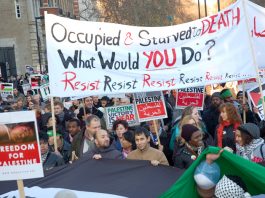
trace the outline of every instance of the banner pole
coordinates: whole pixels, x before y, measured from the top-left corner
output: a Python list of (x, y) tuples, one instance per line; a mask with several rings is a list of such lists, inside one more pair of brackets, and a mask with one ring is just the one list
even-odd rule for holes
[(157, 137), (159, 147), (161, 144), (160, 145), (160, 140), (158, 131), (157, 127), (156, 120), (153, 120), (153, 123), (155, 130), (156, 135)]
[(263, 112), (265, 116), (265, 105), (263, 93), (262, 89), (261, 80), (259, 75), (259, 71), (257, 63), (255, 54), (253, 44), (251, 40), (250, 28), (248, 20), (248, 14), (246, 10), (246, 0), (242, 0), (244, 12), (245, 12), (245, 17), (247, 29), (249, 43), (251, 48), (251, 54), (252, 52), (253, 61), (255, 66), (256, 72), (256, 76), (257, 74), (256, 79), (258, 80), (260, 93), (261, 95), (263, 111)]
[(18, 181), (17, 179), (17, 184), (19, 193), (19, 197), (21, 198), (25, 198), (24, 186), (23, 181), (24, 180), (19, 179)]
[(246, 112), (244, 108), (243, 107), (244, 106), (246, 102), (245, 95), (245, 81), (244, 79), (242, 84), (243, 90), (243, 103), (242, 108), (243, 112), (243, 122), (245, 125), (246, 121)]
[(55, 119), (54, 104), (54, 99), (55, 98), (51, 97), (51, 107), (52, 115), (53, 129), (54, 146), (55, 153), (56, 152), (58, 152), (58, 148), (56, 138), (56, 124)]

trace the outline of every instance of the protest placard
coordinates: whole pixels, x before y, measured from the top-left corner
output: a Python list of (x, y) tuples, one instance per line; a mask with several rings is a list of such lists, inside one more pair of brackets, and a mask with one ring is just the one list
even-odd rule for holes
[(133, 94), (134, 98), (134, 102), (136, 107), (137, 114), (140, 122), (142, 122), (150, 120), (154, 120), (163, 118), (167, 118), (167, 114), (165, 104), (164, 97), (161, 91), (157, 91), (155, 92), (137, 93)]
[(196, 107), (200, 110), (203, 110), (204, 98), (204, 87), (189, 87), (191, 88), (187, 88), (179, 89), (177, 90), (176, 107), (178, 109), (183, 109), (187, 107), (188, 106), (192, 106)]
[(114, 121), (119, 120), (125, 120), (128, 122), (129, 126), (134, 126), (139, 124), (139, 121), (136, 114), (135, 108), (133, 104), (128, 104), (130, 105), (113, 106), (105, 108), (105, 117), (108, 129), (112, 129), (112, 128)]
[(40, 90), (41, 96), (43, 100), (43, 101), (47, 101), (48, 100), (50, 95), (50, 91), (49, 84), (44, 84), (40, 86)]
[(13, 83), (0, 83), (0, 94), (3, 100), (5, 101), (7, 100), (7, 96), (11, 95), (12, 97), (13, 95)]
[(16, 180), (27, 179), (32, 178), (43, 177), (43, 170), (41, 161), (37, 127), (35, 113), (34, 111), (26, 111), (21, 112), (16, 112), (0, 113), (0, 156), (1, 154), (0, 163), (0, 180)]
[(39, 89), (42, 83), (41, 84), (42, 79), (42, 75), (40, 74), (32, 74), (34, 75), (30, 75), (29, 81), (30, 81), (31, 88), (34, 89)]
[(26, 96), (29, 90), (30, 91), (31, 90), (31, 86), (28, 82), (27, 84), (23, 84), (22, 87), (24, 95)]

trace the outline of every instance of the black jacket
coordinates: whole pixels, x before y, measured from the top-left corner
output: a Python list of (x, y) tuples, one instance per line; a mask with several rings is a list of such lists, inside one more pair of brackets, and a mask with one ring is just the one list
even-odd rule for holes
[(219, 109), (212, 106), (209, 106), (211, 107), (207, 109), (203, 112), (202, 117), (202, 119), (206, 126), (208, 134), (209, 133), (214, 139), (215, 137), (215, 131), (217, 126), (219, 122), (219, 119), (220, 113)]
[(48, 170), (53, 168), (64, 164), (64, 161), (62, 157), (52, 152), (49, 152), (46, 159), (43, 164), (43, 168), (44, 170)]
[(115, 148), (114, 144), (112, 144), (107, 148), (103, 149), (96, 147), (96, 144), (94, 148), (94, 149), (91, 150), (84, 155), (84, 157), (88, 157), (88, 158), (92, 159), (95, 154), (99, 154), (103, 157), (101, 158), (108, 159), (123, 159), (123, 157), (122, 153)]
[[(234, 152), (236, 152), (235, 134), (234, 130), (235, 130), (233, 125), (228, 125), (230, 126), (225, 126), (223, 130), (222, 143), (222, 147), (225, 148), (223, 147), (228, 147), (232, 149), (233, 149)], [(215, 145), (217, 145), (218, 141), (218, 127), (216, 128), (215, 141)]]

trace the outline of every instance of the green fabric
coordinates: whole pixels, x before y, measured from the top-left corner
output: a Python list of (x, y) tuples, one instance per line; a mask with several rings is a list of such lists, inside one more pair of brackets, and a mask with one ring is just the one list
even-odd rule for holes
[(232, 95), (231, 91), (229, 89), (225, 90), (221, 95), (221, 98), (224, 99), (228, 97), (231, 97)]
[[(47, 133), (49, 137), (51, 137), (55, 134), (53, 134), (53, 130), (48, 130)], [(60, 133), (56, 132), (56, 136), (62, 136)]]
[[(222, 175), (235, 175), (240, 176), (247, 186), (248, 191), (251, 195), (255, 195), (265, 193), (265, 167), (255, 163), (242, 158), (242, 157), (236, 155), (224, 150), (218, 160), (216, 160), (220, 167)], [(160, 196), (160, 198), (171, 198), (175, 197), (186, 198), (186, 197), (193, 198), (199, 198), (196, 189), (196, 185), (193, 176), (195, 169), (201, 161), (205, 160), (206, 154), (211, 153), (218, 153), (221, 148), (213, 147), (208, 147), (198, 158), (184, 173), (171, 188)]]

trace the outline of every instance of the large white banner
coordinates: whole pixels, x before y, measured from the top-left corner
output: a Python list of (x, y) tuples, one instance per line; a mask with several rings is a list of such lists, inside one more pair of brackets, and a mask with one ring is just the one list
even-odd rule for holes
[(258, 64), (259, 68), (265, 68), (265, 58), (264, 60), (265, 54), (265, 49), (264, 51), (265, 45), (265, 8), (262, 7), (249, 1), (247, 3), (247, 10), (250, 27), (250, 30), (249, 30), (251, 34), (252, 40), (254, 46), (256, 59)]
[(144, 92), (192, 87), (250, 78), (255, 76), (255, 68), (249, 40), (249, 35), (242, 1), (239, 1), (231, 6), (215, 15), (191, 22), (175, 26), (163, 27), (140, 27), (106, 23), (79, 21), (60, 17), (50, 14), (45, 15), (48, 63), (50, 79), (51, 96), (67, 97), (72, 96)]

